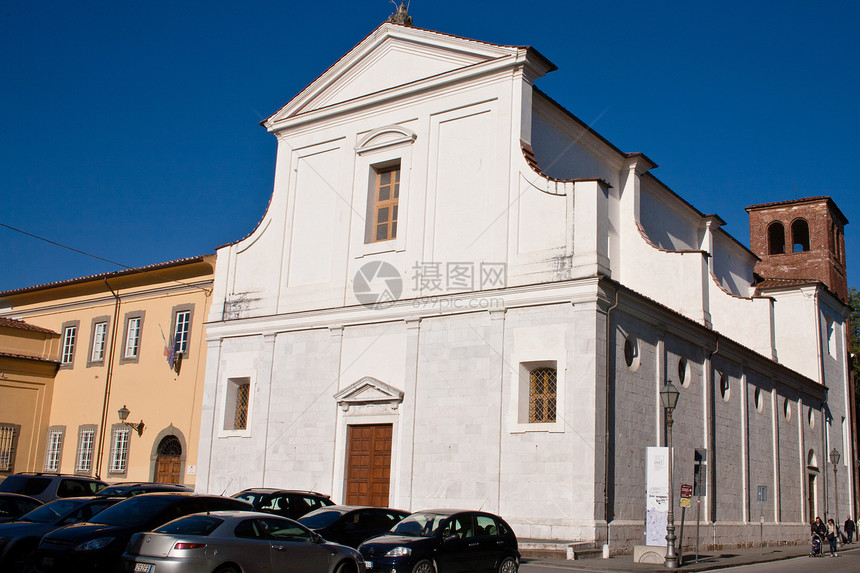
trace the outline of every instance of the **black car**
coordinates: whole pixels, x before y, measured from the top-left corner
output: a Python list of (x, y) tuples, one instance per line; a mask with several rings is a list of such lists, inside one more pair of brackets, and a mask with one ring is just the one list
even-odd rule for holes
[(184, 485), (142, 482), (129, 482), (110, 485), (96, 493), (97, 496), (114, 497), (131, 497), (145, 493), (182, 492), (193, 492), (193, 488)]
[(518, 570), (520, 556), (518, 550), (517, 540), (510, 526), (498, 516), (483, 512), (464, 510), (443, 510), (419, 511), (400, 521), (388, 534), (368, 540), (359, 546), (368, 573), (407, 571), (414, 573), (459, 573), (463, 572), (514, 573)]
[(312, 511), (298, 520), (299, 523), (312, 530), (328, 541), (356, 548), (365, 540), (385, 533), (404, 518), (408, 516), (409, 512), (388, 508), (332, 505)]
[(272, 488), (255, 488), (243, 490), (232, 497), (244, 500), (252, 504), (255, 510), (290, 518), (297, 519), (312, 511), (322, 507), (334, 505), (329, 496), (320, 493), (309, 491), (276, 489)]
[(59, 499), (40, 506), (20, 517), (17, 521), (0, 524), (0, 571), (22, 571), (28, 568), (40, 539), (49, 532), (66, 525), (88, 520), (101, 511), (119, 502), (120, 498), (81, 497)]
[(12, 521), (24, 514), (40, 506), (43, 502), (34, 498), (24, 495), (12, 493), (0, 493), (0, 522), (7, 522)]
[(250, 504), (241, 500), (212, 495), (202, 495), (180, 492), (143, 494), (126, 499), (98, 514), (89, 521), (60, 528), (43, 537), (37, 548), (34, 560), (36, 571), (43, 573), (105, 572), (114, 571), (119, 565), (120, 558), (133, 533), (149, 531), (176, 518), (194, 513), (221, 510), (252, 510)]
[(6, 477), (0, 484), (0, 492), (16, 493), (32, 497), (46, 503), (58, 498), (69, 497), (91, 496), (106, 486), (106, 482), (91, 477), (48, 473), (18, 473)]

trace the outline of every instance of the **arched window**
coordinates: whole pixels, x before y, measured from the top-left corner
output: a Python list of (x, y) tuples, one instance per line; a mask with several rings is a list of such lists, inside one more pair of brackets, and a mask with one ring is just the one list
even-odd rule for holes
[(781, 222), (773, 222), (768, 227), (767, 233), (768, 235), (768, 254), (783, 254), (785, 251), (785, 229)]
[(182, 455), (182, 448), (180, 440), (175, 435), (169, 435), (164, 438), (159, 445), (158, 450), (158, 455)]
[(808, 223), (802, 219), (797, 219), (791, 224), (792, 242), (792, 248), (793, 252), (805, 252), (810, 250), (809, 229)]

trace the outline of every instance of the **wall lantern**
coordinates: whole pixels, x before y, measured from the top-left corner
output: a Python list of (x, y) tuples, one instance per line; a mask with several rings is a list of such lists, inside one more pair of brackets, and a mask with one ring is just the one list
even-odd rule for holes
[(126, 420), (131, 412), (124, 404), (123, 407), (118, 410), (118, 415), (122, 423), (127, 426), (131, 428), (137, 432), (139, 436), (141, 436), (144, 428), (144, 424), (143, 419), (137, 424), (126, 422)]

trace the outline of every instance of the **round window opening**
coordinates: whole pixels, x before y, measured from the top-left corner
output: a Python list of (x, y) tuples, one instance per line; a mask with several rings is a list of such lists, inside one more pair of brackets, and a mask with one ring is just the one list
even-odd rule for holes
[(810, 429), (814, 429), (815, 425), (815, 416), (812, 407), (808, 408), (808, 422)]
[(630, 368), (635, 370), (638, 366), (639, 358), (638, 341), (632, 336), (626, 338), (624, 344), (624, 357), (626, 365)]
[(689, 365), (687, 359), (683, 357), (680, 357), (678, 365), (678, 375), (680, 384), (684, 387), (688, 387), (690, 383), (689, 374)]
[(762, 411), (763, 406), (762, 402), (761, 389), (756, 388), (754, 394), (754, 401), (756, 410), (760, 412)]
[(783, 410), (785, 419), (790, 422), (791, 416), (791, 405), (788, 398), (784, 398), (784, 405)]
[(728, 401), (730, 396), (730, 390), (729, 377), (725, 374), (720, 374), (720, 390), (721, 396), (724, 401)]

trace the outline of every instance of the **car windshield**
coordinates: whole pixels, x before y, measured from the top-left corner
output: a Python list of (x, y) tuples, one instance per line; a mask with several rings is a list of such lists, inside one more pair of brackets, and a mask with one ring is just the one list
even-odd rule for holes
[(94, 495), (106, 497), (116, 496), (120, 496), (124, 495), (129, 488), (129, 486), (109, 486), (99, 491)]
[(89, 520), (93, 523), (116, 526), (143, 525), (162, 511), (175, 503), (178, 499), (174, 496), (162, 497), (142, 496), (144, 497), (133, 497), (119, 503), (99, 513), (97, 519)]
[(442, 526), (447, 520), (449, 516), (430, 513), (417, 513), (409, 516), (398, 523), (391, 531), (392, 534), (405, 536), (420, 537), (430, 537), (439, 532)]
[(303, 525), (313, 530), (320, 529), (327, 527), (333, 523), (343, 515), (341, 511), (333, 510), (319, 509), (308, 514), (298, 520)]
[(60, 499), (48, 503), (37, 508), (25, 514), (18, 519), (21, 521), (26, 521), (40, 523), (50, 523), (55, 521), (62, 516), (77, 508), (83, 504), (85, 500)]
[(207, 536), (225, 521), (223, 519), (210, 515), (192, 515), (175, 520), (164, 525), (154, 530), (155, 533), (174, 534), (183, 534), (201, 536)]
[(51, 478), (19, 475), (13, 475), (5, 478), (0, 485), (0, 492), (4, 492), (17, 493), (30, 496), (42, 494), (51, 482)]
[(268, 494), (257, 493), (251, 492), (247, 492), (235, 495), (234, 497), (248, 502), (252, 504), (255, 508), (262, 504)]

